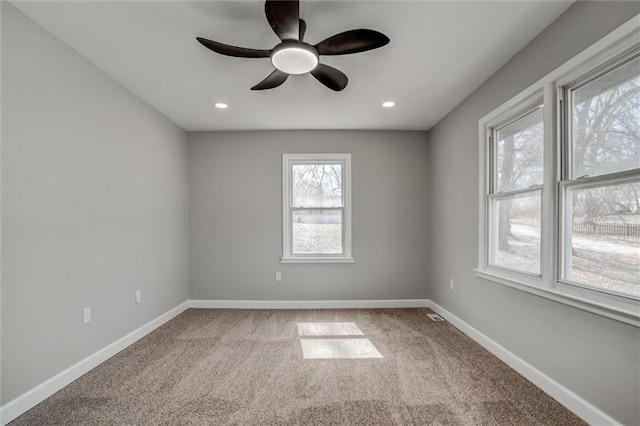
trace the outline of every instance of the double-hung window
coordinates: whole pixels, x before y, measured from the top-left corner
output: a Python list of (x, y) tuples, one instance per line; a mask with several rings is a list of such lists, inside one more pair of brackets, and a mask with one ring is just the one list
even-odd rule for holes
[(631, 324), (640, 325), (640, 42), (640, 30), (633, 19), (484, 117), (479, 121), (480, 149), (480, 223), (478, 276)]
[(488, 203), (490, 224), (488, 263), (493, 266), (539, 276), (541, 272), (541, 204), (542, 198), (544, 133), (542, 103), (541, 98), (531, 102), (526, 102), (523, 107), (514, 109), (516, 115), (508, 118), (503, 122), (490, 127), (489, 133), (490, 166)]
[(283, 154), (283, 263), (344, 263), (353, 262), (351, 254), (351, 156), (347, 153), (341, 154)]
[(600, 68), (585, 74), (559, 89), (562, 124), (562, 162), (560, 192), (561, 221), (560, 280), (568, 284), (640, 299), (640, 49), (635, 49)]

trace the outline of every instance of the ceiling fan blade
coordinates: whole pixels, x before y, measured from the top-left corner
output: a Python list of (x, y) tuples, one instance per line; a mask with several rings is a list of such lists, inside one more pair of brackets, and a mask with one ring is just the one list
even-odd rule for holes
[(270, 50), (263, 50), (239, 47), (225, 44), (199, 37), (196, 37), (197, 41), (201, 43), (202, 45), (215, 52), (223, 55), (235, 57), (252, 58), (259, 58), (270, 57)]
[(276, 69), (268, 76), (262, 81), (256, 85), (251, 88), (251, 90), (260, 90), (271, 89), (279, 86), (285, 82), (289, 75), (288, 74)]
[(303, 41), (306, 30), (306, 23), (304, 20), (300, 19), (299, 22), (299, 41)]
[(267, 0), (265, 3), (265, 13), (267, 20), (275, 33), (281, 40), (299, 40), (299, 0)]
[(320, 55), (339, 55), (357, 53), (379, 48), (389, 43), (390, 39), (385, 35), (377, 31), (366, 29), (355, 29), (335, 35), (324, 40), (314, 46)]
[(327, 65), (322, 64), (318, 64), (316, 68), (310, 73), (319, 81), (327, 87), (335, 91), (342, 91), (346, 87), (348, 82), (348, 78), (345, 74), (338, 70), (334, 68)]

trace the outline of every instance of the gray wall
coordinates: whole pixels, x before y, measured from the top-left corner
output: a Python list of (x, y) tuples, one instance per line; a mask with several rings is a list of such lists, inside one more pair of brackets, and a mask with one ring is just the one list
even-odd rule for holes
[[(195, 299), (293, 300), (431, 298), (564, 385), (626, 424), (638, 424), (640, 337), (636, 328), (476, 278), (473, 273), (477, 256), (477, 123), (479, 118), (638, 12), (638, 3), (578, 3), (442, 121), (428, 134), (417, 132), (320, 131), (199, 133), (189, 134), (190, 228), (190, 290), (187, 286), (187, 138), (184, 132), (16, 10), (2, 1), (2, 346), (1, 359), (3, 404), (184, 301), (189, 295)], [(353, 252), (355, 265), (281, 265), (281, 153), (286, 152), (351, 152), (353, 156)], [(81, 309), (92, 306), (93, 322), (82, 326)], [(134, 290), (143, 290), (143, 304), (134, 305)], [(275, 271), (283, 272), (283, 283), (274, 283)], [(457, 279), (455, 291), (448, 290), (449, 277)]]
[[(7, 3), (2, 1), (2, 255), (2, 404), (7, 402), (177, 305), (187, 299), (187, 158), (186, 133)], [(92, 322), (82, 325), (82, 307), (92, 307)], [(142, 289), (143, 301), (139, 306), (134, 303), (135, 289)]]
[[(426, 132), (334, 131), (274, 131), (270, 132), (206, 132), (189, 134), (190, 256), (190, 298), (196, 299), (267, 300), (403, 299), (426, 298), (427, 200), (425, 186), (427, 181), (426, 160)], [(282, 154), (289, 152), (352, 152), (353, 218), (352, 232), (354, 264), (279, 264), (282, 253), (281, 180)], [(274, 277), (276, 271), (282, 271), (282, 283), (275, 283)]]
[[(478, 209), (478, 120), (483, 116), (639, 12), (640, 3), (578, 2), (430, 131), (428, 158), (430, 204), (429, 215), (429, 298), (455, 314), (534, 366), (625, 424), (640, 424), (640, 412), (638, 408), (640, 379), (640, 329), (474, 277), (473, 269), (477, 266)], [(456, 279), (455, 291), (449, 289), (449, 278)]]

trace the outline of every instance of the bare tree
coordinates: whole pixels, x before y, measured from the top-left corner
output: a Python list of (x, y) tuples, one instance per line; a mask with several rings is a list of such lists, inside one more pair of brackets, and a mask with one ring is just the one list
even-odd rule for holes
[[(498, 188), (499, 192), (526, 188), (542, 183), (543, 175), (543, 129), (541, 112), (536, 111), (518, 123), (514, 124), (503, 132), (498, 132), (499, 139), (498, 144)], [(531, 212), (524, 211), (521, 202), (517, 208), (512, 198), (505, 198), (500, 203), (500, 209), (498, 213), (498, 247), (500, 251), (512, 252), (510, 240), (515, 238), (512, 231), (512, 219), (518, 215), (527, 215), (531, 216)]]
[[(573, 106), (573, 128), (572, 160), (574, 171), (574, 178), (584, 175), (597, 175), (640, 167), (640, 76), (636, 76), (625, 82), (614, 84), (605, 80), (606, 85), (600, 91), (592, 89), (586, 92), (586, 96), (578, 96), (578, 100)], [(639, 183), (632, 183), (585, 191), (575, 202), (575, 218), (595, 225), (596, 220), (617, 215), (640, 214), (640, 206), (638, 198)]]

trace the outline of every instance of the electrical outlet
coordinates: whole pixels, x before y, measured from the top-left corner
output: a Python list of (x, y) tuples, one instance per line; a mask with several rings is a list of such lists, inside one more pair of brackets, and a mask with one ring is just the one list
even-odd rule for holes
[(282, 276), (281, 272), (276, 272), (275, 275), (275, 281), (277, 282), (281, 282), (282, 280)]
[(454, 290), (454, 280), (452, 277), (450, 280), (450, 289), (453, 290)]
[(142, 303), (141, 302), (141, 290), (136, 290), (135, 297), (136, 304)]
[(87, 307), (83, 309), (83, 324), (86, 324), (90, 322), (91, 320), (91, 308), (89, 307)]

